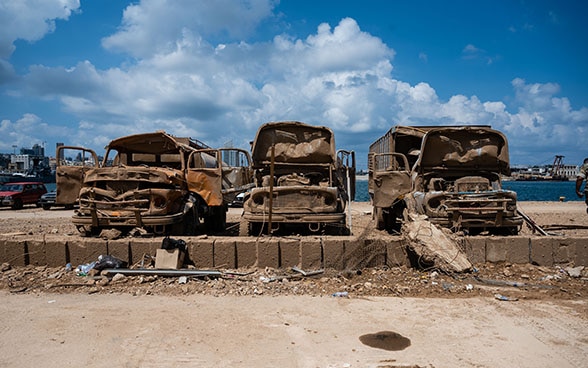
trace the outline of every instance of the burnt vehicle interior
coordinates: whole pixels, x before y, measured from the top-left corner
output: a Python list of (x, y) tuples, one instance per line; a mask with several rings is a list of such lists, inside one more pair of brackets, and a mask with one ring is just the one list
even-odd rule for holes
[(310, 233), (323, 232), (328, 224), (345, 228), (345, 213), (346, 203), (354, 197), (355, 179), (355, 170), (354, 153), (349, 151), (335, 151), (333, 133), (329, 128), (312, 126), (297, 122), (265, 123), (259, 130), (252, 147), (252, 157), (255, 174), (255, 187), (245, 199), (244, 208), (244, 216), (248, 223), (248, 235), (258, 235), (265, 231), (272, 232), (306, 228)]
[[(522, 222), (516, 211), (516, 193), (501, 189), (501, 175), (510, 175), (508, 147), (506, 139), (502, 133), (488, 128), (446, 128), (432, 130), (424, 137), (421, 154), (414, 166), (414, 193), (419, 211), (428, 215), (431, 220), (453, 228), (464, 228), (470, 233), (478, 233), (485, 230), (498, 234), (516, 234)], [(424, 197), (419, 195), (419, 192), (424, 193)]]
[[(80, 206), (73, 216), (73, 221), (82, 234), (95, 235), (105, 228), (115, 228), (125, 231), (137, 227), (158, 235), (171, 234), (188, 235), (200, 232), (218, 232), (225, 229), (227, 204), (237, 194), (248, 187), (241, 183), (252, 181), (247, 151), (235, 149), (226, 149), (235, 152), (232, 156), (240, 157), (246, 167), (233, 167), (221, 161), (222, 155), (220, 150), (215, 150), (194, 139), (173, 137), (162, 131), (140, 134), (115, 139), (108, 146), (101, 164), (86, 165), (81, 177), (66, 175), (75, 165), (63, 165), (61, 171), (65, 174), (58, 178), (57, 188), (65, 188), (70, 182), (81, 182), (77, 195)], [(200, 229), (200, 219), (204, 219), (204, 229)], [(231, 177), (237, 181), (231, 183)]]

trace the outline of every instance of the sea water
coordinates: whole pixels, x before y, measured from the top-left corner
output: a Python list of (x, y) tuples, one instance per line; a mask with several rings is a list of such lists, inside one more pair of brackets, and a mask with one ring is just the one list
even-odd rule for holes
[[(585, 198), (578, 198), (575, 192), (575, 180), (562, 182), (550, 181), (503, 181), (502, 184), (504, 189), (512, 190), (516, 192), (519, 201), (559, 201), (562, 196), (564, 201), (583, 201)], [(368, 185), (367, 179), (358, 179), (356, 182), (356, 191), (355, 202), (369, 202)], [(55, 183), (51, 183), (46, 186), (50, 190), (55, 188)]]
[[(575, 180), (562, 182), (552, 181), (503, 181), (502, 184), (504, 189), (516, 191), (518, 201), (559, 201), (562, 196), (564, 201), (583, 201), (585, 198), (578, 198), (575, 192)], [(367, 188), (368, 184), (367, 180), (356, 180), (356, 191), (355, 202), (369, 202), (369, 197)]]

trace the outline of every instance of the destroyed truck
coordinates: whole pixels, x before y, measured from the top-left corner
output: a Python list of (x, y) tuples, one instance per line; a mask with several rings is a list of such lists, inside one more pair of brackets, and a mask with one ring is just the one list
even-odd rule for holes
[(369, 159), (369, 189), (378, 228), (398, 232), (404, 211), (425, 215), (432, 223), (458, 231), (463, 230), (472, 235), (485, 231), (500, 235), (512, 235), (517, 234), (524, 219), (517, 213), (517, 195), (513, 191), (502, 189), (501, 175), (510, 176), (508, 144), (505, 135), (486, 126), (433, 127), (416, 127), (396, 126), (370, 146)]
[(233, 201), (236, 195), (250, 188), (253, 182), (249, 152), (238, 149), (213, 149), (195, 139), (175, 137), (163, 131), (132, 135), (112, 140), (107, 147), (105, 155), (100, 162), (95, 152), (86, 148), (71, 146), (59, 146), (57, 152), (58, 161), (56, 169), (57, 192), (56, 203), (78, 203), (79, 207), (72, 217), (73, 223), (83, 235), (98, 235), (102, 229), (116, 228), (124, 232), (136, 228), (157, 235), (189, 235), (201, 232), (219, 232), (225, 230), (227, 204)]
[(258, 235), (297, 228), (304, 232), (348, 234), (350, 223), (346, 218), (346, 209), (350, 201), (354, 199), (355, 187), (355, 155), (353, 151), (336, 150), (334, 136), (331, 129), (321, 126), (313, 126), (294, 121), (266, 123), (260, 127), (252, 144), (252, 157), (255, 180), (255, 187), (245, 196), (241, 234)]

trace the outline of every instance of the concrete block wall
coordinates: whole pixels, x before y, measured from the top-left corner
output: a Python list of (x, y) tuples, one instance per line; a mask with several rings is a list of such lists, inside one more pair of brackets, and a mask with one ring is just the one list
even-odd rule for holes
[[(185, 237), (187, 248), (186, 260), (200, 269), (223, 268), (227, 269), (244, 268), (289, 268), (296, 266), (306, 270), (325, 268), (351, 270), (369, 267), (409, 265), (406, 248), (401, 237), (392, 236), (365, 238), (338, 236), (323, 237), (275, 237), (269, 238), (239, 237)], [(58, 267), (70, 263), (74, 266), (94, 261), (102, 254), (109, 254), (127, 262), (131, 265), (140, 263), (146, 255), (154, 257), (164, 238), (130, 238), (111, 240), (96, 238), (69, 237), (50, 235), (38, 237), (27, 235), (23, 236), (0, 236), (0, 263), (8, 263), (16, 267), (29, 265)], [(588, 266), (588, 238), (540, 237), (463, 237), (461, 245), (472, 263), (531, 263), (544, 266), (552, 266), (556, 264), (568, 264)]]

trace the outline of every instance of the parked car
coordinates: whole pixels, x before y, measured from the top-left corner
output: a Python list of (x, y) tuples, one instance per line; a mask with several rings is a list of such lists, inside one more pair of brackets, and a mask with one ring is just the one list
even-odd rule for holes
[(38, 202), (38, 207), (40, 206), (41, 207), (45, 210), (49, 210), (52, 208), (50, 207), (62, 206), (66, 208), (64, 209), (71, 209), (75, 206), (74, 205), (73, 203), (65, 204), (57, 204), (56, 201), (56, 194), (57, 194), (56, 190), (52, 190), (52, 191), (46, 193), (42, 195)]
[(0, 206), (9, 206), (13, 209), (20, 209), (27, 204), (34, 204), (39, 206), (38, 202), (41, 196), (48, 192), (44, 184), (40, 182), (14, 182), (3, 184), (0, 188)]

